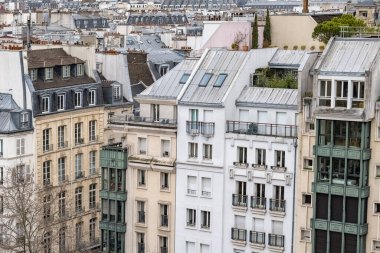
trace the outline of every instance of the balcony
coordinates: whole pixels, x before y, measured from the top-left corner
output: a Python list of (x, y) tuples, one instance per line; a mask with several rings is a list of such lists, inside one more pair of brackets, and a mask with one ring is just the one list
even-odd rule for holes
[(44, 145), (43, 146), (43, 151), (44, 153), (47, 152), (53, 151), (53, 144), (46, 144)]
[(68, 146), (68, 141), (60, 141), (62, 142), (58, 142), (58, 149), (61, 149), (69, 147)]
[(210, 137), (214, 136), (215, 130), (215, 123), (211, 122), (201, 122), (201, 134), (206, 137)]
[(236, 121), (227, 121), (227, 133), (233, 133), (251, 135), (271, 136), (276, 137), (293, 138), (297, 138), (298, 129), (296, 125), (281, 125), (277, 124), (259, 123), (248, 122)]
[(274, 199), (270, 199), (270, 211), (279, 212), (285, 212), (285, 200)]
[(251, 208), (254, 209), (266, 210), (266, 198), (264, 197), (251, 196)]
[(256, 244), (260, 244), (264, 245), (265, 243), (265, 234), (264, 232), (250, 231), (250, 243)]
[(145, 211), (138, 211), (138, 218), (137, 216), (138, 220), (138, 223), (143, 223), (144, 225), (145, 221)]
[(161, 215), (161, 227), (168, 227), (168, 215)]
[(190, 121), (186, 121), (186, 132), (191, 135), (194, 136), (201, 134), (206, 137), (210, 137), (214, 136), (215, 132), (215, 123), (211, 122)]
[(269, 242), (267, 243), (271, 246), (278, 247), (284, 247), (284, 235), (270, 234), (268, 236)]
[(247, 206), (247, 195), (233, 194), (232, 195), (232, 206), (237, 207), (242, 207), (246, 208)]
[(286, 172), (287, 168), (288, 167), (276, 166), (271, 166), (271, 170), (275, 172)]
[(77, 171), (75, 174), (75, 178), (78, 179), (84, 178), (85, 177), (85, 173), (82, 171)]
[(240, 161), (236, 162), (233, 162), (233, 165), (236, 167), (244, 168), (248, 168), (249, 164), (245, 161), (246, 162)]
[(158, 119), (150, 117), (143, 117), (131, 115), (121, 115), (119, 116), (112, 116), (112, 117), (108, 119), (108, 124), (123, 125), (143, 126), (150, 127), (154, 126), (163, 127), (167, 127), (171, 128), (176, 127), (177, 123), (175, 119), (171, 119), (161, 118)]
[(75, 145), (80, 145), (84, 144), (84, 138), (76, 138), (75, 141)]
[(251, 165), (253, 169), (262, 170), (266, 170), (267, 169), (267, 165), (263, 164), (253, 164)]
[(145, 243), (138, 243), (138, 249), (137, 253), (145, 253)]
[(231, 239), (237, 241), (246, 242), (246, 240), (247, 230), (243, 229), (235, 228), (231, 228)]

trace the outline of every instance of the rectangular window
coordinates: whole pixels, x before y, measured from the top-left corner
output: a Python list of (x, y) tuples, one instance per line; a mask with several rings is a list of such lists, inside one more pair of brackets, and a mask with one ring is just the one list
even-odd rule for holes
[(58, 180), (59, 182), (63, 182), (63, 181), (67, 180), (65, 172), (67, 171), (65, 170), (66, 164), (66, 157), (62, 157), (58, 158)]
[(82, 64), (77, 64), (76, 73), (77, 76), (83, 76), (84, 74), (84, 65)]
[(330, 107), (331, 105), (331, 80), (320, 80), (319, 83), (319, 106), (326, 106)]
[(202, 191), (201, 193), (203, 197), (211, 197), (211, 178), (206, 177), (202, 177), (201, 179), (201, 183)]
[(75, 208), (76, 212), (81, 212), (83, 211), (82, 206), (82, 187), (79, 187), (75, 188)]
[[(16, 166), (16, 182), (18, 183), (22, 183), (26, 181), (27, 183), (30, 179), (30, 169), (29, 165), (25, 166), (25, 164), (20, 164)], [(49, 177), (50, 175), (50, 169), (49, 170)], [(50, 164), (49, 167), (50, 168)]]
[(96, 90), (93, 89), (89, 91), (89, 105), (96, 105)]
[(46, 96), (45, 96), (43, 97), (42, 98), (42, 102), (41, 109), (42, 113), (46, 113), (50, 111), (50, 97)]
[(360, 82), (354, 81), (353, 84), (353, 94), (352, 107), (355, 108), (363, 108), (364, 106), (364, 95), (365, 89), (364, 91), (365, 85), (364, 87), (364, 82)]
[(256, 161), (257, 165), (260, 165), (265, 166), (266, 164), (266, 150), (264, 149), (256, 149)]
[(197, 158), (198, 156), (198, 145), (199, 144), (195, 143), (190, 142), (188, 145), (189, 151), (189, 158)]
[(207, 86), (207, 85), (210, 80), (212, 76), (212, 74), (210, 73), (205, 73), (201, 80), (199, 84), (199, 86)]
[(146, 170), (137, 170), (138, 178), (138, 186), (146, 186)]
[(160, 204), (160, 211), (161, 219), (160, 226), (163, 227), (168, 227), (168, 210), (169, 208), (167, 204)]
[(212, 158), (212, 145), (210, 144), (203, 144), (203, 159), (207, 160), (211, 160)]
[(196, 224), (196, 210), (194, 209), (187, 209), (187, 215), (186, 213), (187, 221), (187, 226), (189, 226), (194, 227)]
[(164, 66), (160, 66), (159, 68), (161, 77), (162, 76), (165, 75), (168, 71), (169, 70), (169, 66), (165, 65)]
[(312, 201), (312, 197), (311, 194), (309, 194), (303, 193), (302, 196), (302, 204), (305, 205), (311, 205)]
[(170, 141), (168, 140), (161, 140), (161, 144), (162, 154), (163, 157), (169, 157), (170, 155)]
[(44, 129), (43, 132), (43, 141), (42, 139), (43, 145), (43, 150), (44, 152), (49, 151), (53, 150), (52, 149), (52, 147), (50, 145), (50, 129)]
[(145, 202), (143, 201), (137, 201), (137, 219), (138, 223), (145, 223)]
[(92, 218), (91, 220), (90, 218), (89, 225), (89, 239), (90, 243), (95, 243), (96, 241), (96, 228), (97, 218)]
[(95, 184), (90, 184), (89, 189), (89, 208), (91, 209), (96, 208), (96, 184), (94, 183)]
[(0, 139), (0, 157), (3, 157), (3, 150), (4, 152), (3, 147), (3, 141), (4, 140)]
[(310, 242), (311, 240), (311, 230), (305, 229), (301, 229), (301, 240), (304, 241)]
[(65, 108), (65, 94), (58, 94), (57, 97), (57, 109), (58, 111), (66, 109)]
[(309, 158), (304, 158), (304, 165), (303, 169), (308, 170), (312, 170), (313, 168), (313, 159)]
[(201, 211), (201, 228), (204, 229), (210, 229), (210, 211)]
[(168, 190), (169, 188), (169, 173), (164, 172), (160, 172), (160, 173), (161, 189), (164, 190)]
[(285, 166), (285, 151), (283, 151), (275, 150), (275, 163), (277, 167), (279, 167), (284, 168)]
[(96, 173), (96, 151), (90, 151), (89, 154), (89, 171), (90, 175), (95, 175)]
[(76, 245), (77, 249), (81, 249), (82, 245), (82, 240), (83, 234), (81, 233), (83, 233), (82, 229), (83, 225), (83, 222), (80, 222), (76, 224), (75, 229), (76, 233), (75, 231)]
[(166, 253), (170, 252), (168, 250), (168, 237), (164, 236), (159, 236), (159, 242), (160, 252), (158, 253)]
[(75, 145), (79, 145), (84, 143), (84, 139), (82, 137), (82, 129), (83, 123), (79, 122), (81, 123), (75, 123), (74, 128), (74, 133)]
[(187, 73), (183, 74), (179, 82), (181, 84), (185, 84), (190, 76), (190, 74), (185, 74)]
[(16, 155), (21, 155), (25, 154), (25, 139), (23, 138), (18, 138), (16, 141)]
[(241, 164), (246, 164), (247, 162), (247, 148), (245, 147), (237, 147), (237, 162)]
[(145, 253), (145, 234), (143, 233), (138, 232), (136, 233), (137, 239), (137, 253)]
[[(50, 253), (52, 252), (51, 241), (52, 240), (51, 237), (51, 232), (46, 232), (45, 234), (44, 232), (43, 239), (43, 245), (44, 253)], [(18, 237), (21, 238), (23, 237)]]
[(158, 104), (154, 104), (150, 107), (152, 107), (152, 117), (154, 122), (159, 122), (160, 120), (160, 106)]
[(117, 101), (121, 99), (121, 89), (120, 85), (114, 85), (113, 88), (113, 98), (116, 102)]
[(348, 81), (337, 81), (336, 84), (336, 98), (335, 107), (342, 107), (346, 108), (347, 106), (348, 88)]
[(192, 195), (196, 195), (197, 191), (197, 177), (195, 176), (187, 176), (187, 194)]
[(43, 162), (43, 185), (46, 186), (50, 185), (51, 183), (51, 173), (50, 175), (51, 171), (51, 161), (47, 161)]
[(0, 214), (3, 214), (4, 212), (4, 200), (3, 196), (0, 196)]
[(89, 140), (90, 142), (95, 141), (97, 141), (96, 130), (97, 121), (96, 120), (92, 120), (90, 121), (89, 122)]
[(51, 215), (51, 196), (49, 195), (43, 197), (43, 216), (44, 220), (46, 220), (50, 219)]
[(63, 191), (58, 194), (58, 211), (59, 217), (63, 218), (64, 216), (65, 218), (66, 210), (66, 203), (65, 199), (66, 193), (67, 192)]
[(70, 77), (70, 73), (71, 69), (69, 65), (67, 66), (62, 66), (62, 77), (64, 78), (68, 78)]
[(76, 179), (79, 179), (84, 177), (84, 172), (82, 170), (82, 162), (83, 154), (76, 154), (75, 157), (75, 171)]
[(25, 112), (22, 112), (20, 115), (20, 127), (23, 128), (25, 127), (29, 127), (29, 113)]
[(68, 145), (65, 142), (65, 126), (58, 126), (57, 132), (58, 136), (58, 148), (64, 148)]
[(74, 100), (74, 106), (77, 107), (82, 107), (82, 93), (83, 95), (82, 91), (77, 91), (76, 93), (75, 91)]
[(143, 155), (147, 155), (147, 138), (140, 137), (139, 136), (138, 141), (139, 154)]
[(30, 76), (32, 81), (37, 81), (38, 75), (38, 69), (31, 69), (30, 72)]
[(216, 81), (214, 85), (216, 87), (221, 87), (227, 77), (227, 74), (219, 74)]
[(2, 167), (0, 167), (0, 185), (3, 185), (4, 181), (4, 168)]
[(53, 68), (45, 68), (45, 80), (52, 80), (53, 78)]

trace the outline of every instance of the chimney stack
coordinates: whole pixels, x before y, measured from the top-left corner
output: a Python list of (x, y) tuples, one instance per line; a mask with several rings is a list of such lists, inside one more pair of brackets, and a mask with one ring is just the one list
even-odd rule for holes
[(308, 5), (309, 1), (307, 0), (303, 0), (303, 8), (302, 13), (309, 13)]

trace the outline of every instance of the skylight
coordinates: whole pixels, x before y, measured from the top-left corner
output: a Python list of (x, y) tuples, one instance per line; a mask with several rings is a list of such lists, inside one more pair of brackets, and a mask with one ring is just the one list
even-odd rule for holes
[(210, 73), (205, 73), (201, 80), (199, 84), (199, 86), (207, 86), (207, 85), (210, 80), (212, 76), (212, 74)]
[(190, 75), (191, 74), (185, 74), (187, 73), (183, 74), (179, 82), (181, 84), (185, 84), (187, 81)]
[(225, 80), (227, 76), (227, 74), (219, 74), (215, 83), (214, 86), (219, 87), (221, 87)]

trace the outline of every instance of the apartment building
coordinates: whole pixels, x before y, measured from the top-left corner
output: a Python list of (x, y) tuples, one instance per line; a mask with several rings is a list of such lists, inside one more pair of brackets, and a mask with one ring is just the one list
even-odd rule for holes
[[(8, 209), (16, 204), (26, 203), (21, 198), (19, 202), (17, 199), (6, 199), (9, 195), (14, 193), (11, 187), (17, 187), (17, 184), (23, 184), (18, 189), (28, 188), (28, 185), (33, 183), (33, 174), (35, 170), (34, 161), (34, 135), (32, 118), (32, 114), (31, 110), (22, 108), (16, 103), (11, 94), (0, 93), (0, 185), (0, 251), (5, 253), (10, 252), (19, 251), (22, 245), (17, 240), (23, 236), (23, 233), (17, 233), (17, 228), (22, 225), (21, 216), (16, 212), (20, 210)], [(12, 221), (9, 217), (13, 217)]]
[[(32, 91), (32, 103), (35, 127), (36, 163), (35, 184), (42, 189), (41, 197), (45, 204), (44, 219), (47, 224), (43, 238), (44, 252), (63, 252), (99, 248), (100, 244), (99, 225), (100, 215), (99, 193), (100, 183), (99, 154), (100, 147), (103, 141), (104, 107), (102, 84), (94, 80), (94, 76), (90, 65), (78, 58), (67, 54), (62, 48), (27, 51), (27, 67), (29, 75), (26, 79), (27, 85)], [(122, 100), (120, 89), (114, 88), (113, 99)]]
[(375, 252), (379, 250), (378, 241), (378, 214), (377, 210), (378, 194), (377, 177), (378, 159), (375, 154), (377, 146), (378, 115), (376, 105), (379, 94), (378, 82), (379, 76), (379, 56), (380, 44), (378, 39), (369, 39), (355, 38), (351, 39), (333, 38), (329, 43), (325, 51), (320, 57), (312, 71), (313, 85), (306, 88), (309, 93), (310, 98), (303, 98), (302, 115), (299, 119), (303, 127), (299, 160), (302, 166), (298, 167), (297, 190), (296, 234), (297, 252)]
[(198, 59), (186, 59), (150, 86), (134, 98), (140, 104), (138, 116), (129, 111), (109, 117), (106, 135), (116, 141), (121, 141), (124, 147), (128, 147), (128, 169), (126, 173), (126, 181), (128, 196), (125, 216), (127, 225), (125, 241), (126, 245), (122, 252), (145, 253), (152, 252), (167, 253), (174, 252), (175, 210), (176, 172), (175, 168), (177, 144), (177, 97), (185, 85)]

